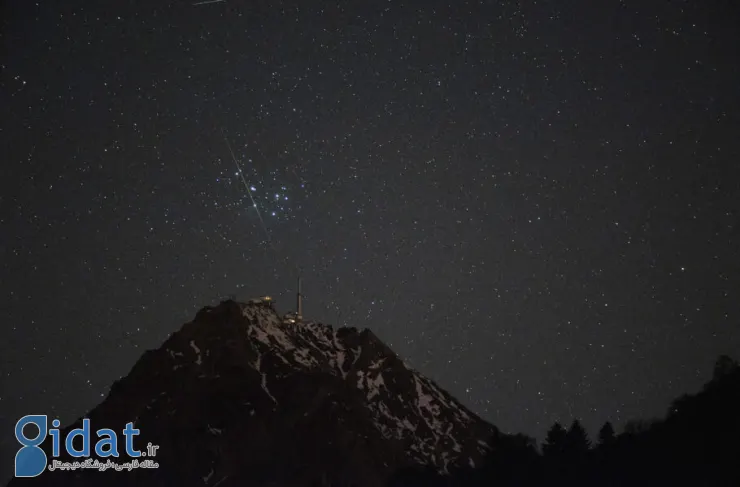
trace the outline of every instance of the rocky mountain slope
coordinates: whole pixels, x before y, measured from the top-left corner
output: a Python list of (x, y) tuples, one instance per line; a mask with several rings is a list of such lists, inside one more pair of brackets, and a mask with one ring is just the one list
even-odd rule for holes
[[(480, 419), (434, 383), (409, 367), (370, 331), (328, 326), (310, 322), (286, 324), (270, 305), (226, 301), (215, 307), (204, 308), (159, 348), (145, 353), (126, 377), (114, 383), (107, 398), (88, 415), (94, 430), (105, 427), (120, 431), (131, 420), (141, 432), (134, 445), (142, 451), (148, 442), (159, 446), (156, 469), (137, 469), (127, 472), (81, 470), (46, 472), (33, 479), (14, 479), (9, 485), (74, 485), (283, 486), (335, 485), (380, 486), (398, 469), (425, 463), (442, 472), (456, 466), (474, 466), (488, 451), (494, 427)], [(128, 461), (123, 450), (118, 462)]]

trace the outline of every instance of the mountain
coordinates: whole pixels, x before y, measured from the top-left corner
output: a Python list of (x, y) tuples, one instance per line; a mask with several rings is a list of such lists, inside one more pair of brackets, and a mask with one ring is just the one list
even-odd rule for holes
[[(245, 304), (230, 300), (198, 312), (195, 318), (169, 337), (159, 349), (145, 352), (126, 377), (114, 383), (107, 398), (87, 415), (94, 430), (107, 427), (120, 432), (130, 420), (140, 432), (134, 445), (142, 451), (148, 442), (159, 446), (156, 457), (158, 469), (137, 469), (127, 472), (81, 470), (45, 472), (34, 479), (13, 479), (9, 485), (80, 486), (104, 485), (177, 486), (381, 486), (397, 471), (422, 465), (442, 473), (460, 467), (473, 467), (490, 452), (489, 439), (498, 433), (496, 428), (476, 416), (435, 383), (409, 367), (369, 330), (338, 328), (311, 322), (285, 323), (270, 303), (256, 301)], [(62, 431), (62, 436), (82, 424), (80, 420)], [(128, 461), (121, 445), (119, 463)], [(51, 451), (48, 437), (43, 449)]]

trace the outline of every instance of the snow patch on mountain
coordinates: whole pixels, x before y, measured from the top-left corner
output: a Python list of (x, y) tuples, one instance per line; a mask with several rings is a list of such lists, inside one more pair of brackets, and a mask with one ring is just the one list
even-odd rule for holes
[(194, 351), (195, 352), (197, 357), (195, 362), (198, 366), (202, 364), (201, 351), (196, 345), (194, 340), (190, 340), (190, 346)]
[(166, 350), (170, 358), (174, 359), (177, 357), (182, 357), (184, 353), (180, 352), (176, 352), (170, 349), (168, 349)]
[(374, 397), (381, 395), (380, 387), (385, 387), (385, 384), (382, 373), (378, 373), (374, 380), (367, 377), (367, 383), (368, 393), (367, 398), (370, 402)]
[(344, 371), (345, 353), (343, 350), (338, 350), (336, 356), (336, 366), (338, 369), (343, 379), (347, 377), (347, 373), (348, 372)]
[(275, 404), (279, 404), (276, 398), (274, 397), (270, 391), (267, 386), (267, 375), (266, 373), (262, 373), (261, 387)]
[(212, 467), (210, 471), (206, 476), (202, 477), (204, 483), (207, 484), (212, 477), (214, 473), (214, 471)]
[(319, 361), (311, 355), (307, 349), (295, 349), (293, 357), (298, 363), (307, 368), (313, 368), (319, 365)]

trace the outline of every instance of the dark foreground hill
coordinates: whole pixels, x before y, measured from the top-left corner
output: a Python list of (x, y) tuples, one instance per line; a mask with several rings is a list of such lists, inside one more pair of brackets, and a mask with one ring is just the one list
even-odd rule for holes
[[(477, 466), (491, 449), (489, 438), (498, 434), (495, 428), (476, 416), (433, 382), (410, 368), (370, 331), (347, 328), (334, 329), (317, 323), (285, 324), (270, 306), (226, 301), (215, 307), (204, 308), (159, 348), (145, 353), (127, 376), (113, 384), (107, 398), (87, 415), (94, 430), (107, 427), (120, 432), (130, 420), (140, 432), (134, 446), (142, 451), (148, 443), (160, 446), (155, 459), (158, 469), (137, 469), (127, 472), (85, 470), (44, 472), (37, 478), (12, 480), (10, 487), (28, 484), (43, 486), (253, 486), (382, 486), (398, 472), (422, 464), (436, 473)], [(120, 445), (118, 463), (129, 461)], [(70, 429), (81, 426), (80, 421), (61, 431), (63, 439)], [(50, 442), (43, 443), (51, 461)], [(60, 461), (76, 460), (62, 455)]]

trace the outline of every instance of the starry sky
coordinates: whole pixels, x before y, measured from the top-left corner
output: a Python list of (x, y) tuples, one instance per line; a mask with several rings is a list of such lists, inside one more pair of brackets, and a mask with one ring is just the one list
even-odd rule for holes
[(543, 0), (482, 2), (290, 2), (119, 0), (107, 2), (10, 0), (2, 5), (0, 163), (0, 305), (4, 319), (0, 348), (0, 399), (3, 463), (17, 448), (9, 432), (21, 415), (44, 412), (70, 422), (100, 402), (114, 379), (126, 374), (145, 349), (155, 348), (202, 307), (232, 294), (241, 299), (271, 293), (282, 311), (291, 310), (297, 270), (302, 268), (307, 319), (370, 328), (413, 365), (503, 430), (541, 437), (553, 422), (581, 418), (592, 433), (603, 422), (662, 415), (671, 399), (704, 384), (719, 353), (740, 356), (740, 113), (740, 10), (736, 2)]

